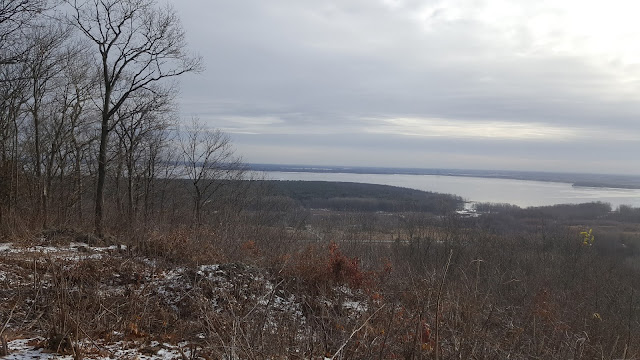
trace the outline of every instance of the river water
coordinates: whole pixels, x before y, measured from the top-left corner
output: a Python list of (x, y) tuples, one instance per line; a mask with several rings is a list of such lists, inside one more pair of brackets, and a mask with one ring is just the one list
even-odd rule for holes
[(589, 187), (574, 187), (568, 183), (532, 181), (504, 179), (430, 175), (371, 174), (337, 173), (285, 172), (266, 172), (267, 178), (274, 180), (334, 181), (345, 182), (352, 182), (389, 185), (441, 193), (455, 194), (462, 197), (467, 201), (476, 202), (508, 203), (522, 207), (591, 202), (599, 201), (609, 203), (614, 209), (621, 204), (640, 207), (640, 189), (595, 188)]

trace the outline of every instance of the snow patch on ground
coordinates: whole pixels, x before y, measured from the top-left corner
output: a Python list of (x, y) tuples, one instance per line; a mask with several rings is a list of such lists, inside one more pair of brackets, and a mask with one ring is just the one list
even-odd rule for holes
[(13, 245), (12, 243), (0, 243), (0, 253), (4, 252), (8, 252), (12, 249)]
[(346, 301), (342, 304), (345, 309), (355, 312), (360, 312), (362, 313), (367, 311), (367, 306), (361, 302), (357, 301)]
[[(112, 344), (90, 343), (81, 343), (80, 346), (84, 359), (97, 360), (124, 359), (149, 360), (163, 360), (182, 359), (184, 353), (184, 358), (191, 359), (191, 347), (184, 343), (176, 345), (161, 343), (155, 341), (145, 344), (133, 341), (127, 342), (121, 341)], [(7, 342), (10, 354), (2, 358), (4, 360), (23, 360), (44, 359), (73, 360), (73, 354), (62, 355), (52, 352), (42, 347), (47, 341), (42, 338), (33, 338), (29, 339), (20, 339)], [(194, 359), (200, 359), (197, 355)]]
[(13, 255), (17, 254), (28, 255), (46, 255), (55, 258), (74, 260), (75, 259), (83, 259), (87, 258), (98, 259), (102, 258), (104, 254), (112, 253), (120, 251), (124, 251), (128, 248), (124, 245), (114, 245), (101, 247), (91, 246), (84, 243), (72, 242), (67, 245), (55, 246), (41, 244), (28, 246), (20, 245), (16, 245), (13, 243), (0, 243), (0, 255)]

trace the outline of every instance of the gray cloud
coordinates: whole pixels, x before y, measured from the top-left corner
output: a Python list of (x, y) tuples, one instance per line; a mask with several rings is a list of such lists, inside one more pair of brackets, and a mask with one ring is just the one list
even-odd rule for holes
[[(330, 2), (287, 0), (261, 1), (173, 0), (185, 24), (191, 47), (205, 57), (208, 69), (204, 74), (182, 80), (182, 114), (195, 116), (234, 135), (239, 151), (251, 162), (328, 164), (439, 167), (448, 162), (452, 167), (559, 170), (587, 168), (591, 172), (638, 172), (639, 161), (633, 155), (640, 147), (640, 67), (640, 50), (599, 36), (595, 28), (593, 37), (571, 11), (571, 0), (559, 7), (553, 2), (512, 1), (497, 7), (488, 1), (458, 1), (345, 0)], [(586, 21), (598, 9), (585, 6), (575, 13)], [(628, 35), (622, 25), (606, 27), (620, 31), (620, 40)], [(616, 14), (603, 12), (601, 21)]]

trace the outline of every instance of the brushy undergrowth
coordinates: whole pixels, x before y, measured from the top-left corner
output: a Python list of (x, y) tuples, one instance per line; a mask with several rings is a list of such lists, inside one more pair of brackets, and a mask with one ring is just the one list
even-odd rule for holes
[(639, 354), (637, 270), (614, 257), (601, 255), (570, 229), (506, 235), (482, 230), (462, 231), (460, 226), (441, 229), (442, 239), (422, 238), (385, 243), (292, 241), (287, 247), (273, 245), (274, 239), (249, 239), (233, 241), (208, 228), (198, 229), (180, 228), (165, 232), (156, 231), (108, 240), (121, 246), (79, 245), (77, 233), (58, 233), (55, 242), (60, 252), (40, 250), (33, 245), (51, 245), (47, 238), (0, 253), (0, 289), (3, 336), (10, 338), (35, 334), (47, 337), (52, 350), (64, 353), (89, 353), (87, 339), (187, 342), (196, 358), (213, 359), (315, 358), (358, 359), (536, 359), (632, 359)]

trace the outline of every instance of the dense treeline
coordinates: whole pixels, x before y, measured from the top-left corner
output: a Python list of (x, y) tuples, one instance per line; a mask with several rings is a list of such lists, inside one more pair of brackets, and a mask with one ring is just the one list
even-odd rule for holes
[(0, 0), (0, 234), (7, 234), (24, 227), (33, 229), (70, 226), (91, 228), (101, 237), (107, 227), (122, 227), (121, 219), (127, 219), (126, 225), (149, 225), (151, 221), (165, 218), (177, 209), (169, 209), (168, 183), (158, 180), (180, 177), (190, 179), (187, 187), (190, 197), (190, 222), (197, 224), (204, 221), (203, 213), (213, 206), (214, 195), (224, 181), (243, 179), (243, 173), (226, 134), (204, 127), (196, 122), (180, 129), (176, 118), (175, 77), (202, 69), (200, 59), (187, 51), (181, 24), (172, 8), (158, 6), (154, 0), (60, 1), (38, 0)]
[(579, 229), (592, 228), (597, 229), (598, 235), (598, 240), (592, 247), (601, 254), (628, 256), (640, 256), (640, 232), (638, 228), (640, 221), (640, 209), (622, 205), (616, 209), (612, 209), (609, 203), (594, 202), (580, 204), (563, 204), (551, 206), (523, 208), (507, 204), (478, 203), (474, 204), (477, 211), (482, 212), (479, 222), (497, 232), (522, 233), (533, 233), (546, 226), (553, 226), (557, 228)]
[(326, 209), (338, 211), (359, 211), (370, 212), (374, 211), (395, 212), (409, 211), (414, 212), (429, 212), (439, 214), (446, 214), (461, 208), (463, 204), (463, 199), (457, 196), (383, 185), (341, 182), (307, 181), (262, 181), (265, 188), (269, 189), (274, 202), (281, 202), (283, 197), (290, 199), (296, 204), (306, 208), (317, 209)]
[(590, 202), (592, 203), (570, 204), (562, 204), (547, 206), (521, 208), (515, 205), (510, 204), (492, 203), (475, 203), (473, 206), (475, 210), (482, 213), (495, 214), (501, 214), (521, 218), (533, 217), (560, 220), (589, 220), (604, 219), (627, 222), (632, 222), (636, 223), (640, 222), (640, 208), (636, 208), (626, 205), (621, 205), (614, 210), (609, 203), (599, 202)]
[[(572, 219), (596, 219), (610, 216), (612, 212), (611, 204), (600, 202), (590, 202), (592, 203), (570, 204), (562, 204), (547, 206), (521, 208), (515, 205), (510, 204), (490, 203), (477, 203), (473, 205), (477, 211), (485, 213), (501, 213), (520, 218), (531, 217), (539, 217), (551, 219), (569, 220)], [(624, 212), (631, 213), (633, 208), (623, 206)]]

